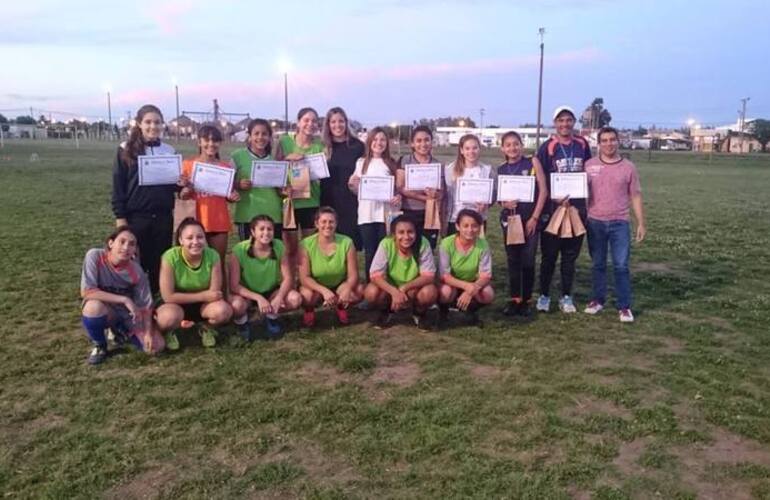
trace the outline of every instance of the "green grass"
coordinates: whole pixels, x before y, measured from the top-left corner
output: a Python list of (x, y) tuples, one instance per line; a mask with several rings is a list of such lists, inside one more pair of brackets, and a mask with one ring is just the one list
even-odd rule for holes
[[(770, 288), (766, 266), (770, 259), (770, 156), (715, 156), (633, 153), (642, 177), (648, 222), (648, 240), (632, 249), (637, 323), (622, 326), (611, 311), (596, 317), (551, 313), (525, 325), (507, 321), (499, 312), (505, 292), (503, 250), (497, 225), (490, 225), (499, 303), (484, 312), (485, 330), (457, 326), (442, 333), (421, 334), (405, 325), (379, 334), (356, 311), (353, 326), (339, 329), (323, 314), (317, 331), (302, 330), (294, 316), (284, 341), (240, 346), (225, 342), (211, 351), (194, 344), (173, 355), (151, 359), (134, 352), (114, 357), (96, 369), (85, 365), (88, 343), (80, 328), (78, 291), (81, 259), (111, 230), (110, 175), (114, 144), (52, 142), (8, 142), (0, 152), (1, 221), (0, 302), (0, 492), (12, 498), (178, 497), (431, 498), (566, 498), (590, 494), (597, 498), (770, 497)], [(578, 305), (584, 305), (591, 285), (586, 250), (580, 258), (575, 292)], [(485, 152), (487, 162), (498, 163), (496, 152)]]

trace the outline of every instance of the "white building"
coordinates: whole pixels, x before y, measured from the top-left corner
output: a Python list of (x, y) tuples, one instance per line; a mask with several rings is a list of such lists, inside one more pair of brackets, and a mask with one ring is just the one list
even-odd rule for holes
[[(459, 127), (437, 127), (435, 133), (435, 139), (438, 145), (457, 145), (461, 137), (467, 134), (476, 135), (483, 146), (492, 147), (499, 147), (501, 144), (501, 139), (504, 134), (510, 131), (516, 131), (522, 138), (524, 148), (534, 149), (536, 144), (537, 129), (517, 127), (513, 128), (481, 128)], [(548, 127), (542, 127), (540, 133), (541, 143), (555, 133), (555, 129)]]

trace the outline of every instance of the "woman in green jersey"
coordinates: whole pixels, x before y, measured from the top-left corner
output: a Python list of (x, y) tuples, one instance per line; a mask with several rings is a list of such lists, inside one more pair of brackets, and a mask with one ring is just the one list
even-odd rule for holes
[(334, 307), (340, 324), (349, 325), (348, 308), (361, 300), (363, 287), (359, 282), (356, 250), (351, 238), (336, 233), (337, 219), (336, 211), (330, 207), (320, 207), (315, 218), (316, 233), (302, 240), (300, 247), (300, 263), (299, 268), (300, 292), (304, 309), (303, 326), (312, 327), (315, 323), (315, 307), (320, 303), (327, 307)]
[(263, 161), (272, 160), (272, 143), (273, 131), (269, 121), (260, 118), (250, 120), (247, 129), (248, 134), (246, 147), (235, 150), (231, 156), (232, 162), (237, 170), (236, 179), (236, 184), (241, 196), (235, 205), (234, 218), (241, 241), (249, 239), (251, 235), (250, 222), (255, 215), (268, 215), (274, 222), (274, 232), (275, 238), (280, 240), (282, 236), (282, 199), (280, 189), (269, 187), (256, 187), (251, 184), (252, 165), (253, 161)]
[(486, 239), (479, 237), (483, 221), (479, 213), (471, 209), (463, 209), (458, 212), (455, 224), (456, 232), (442, 240), (439, 246), (439, 268), (441, 283), (439, 294), (440, 311), (439, 316), (439, 326), (446, 322), (450, 306), (455, 305), (457, 309), (470, 315), (472, 323), (479, 325), (477, 312), (480, 307), (490, 304), (494, 298), (494, 291), (490, 285), (492, 277), (492, 265), (491, 252)]
[(207, 246), (205, 233), (201, 223), (192, 218), (186, 218), (180, 224), (176, 232), (177, 245), (166, 251), (161, 258), (160, 289), (163, 304), (157, 308), (157, 322), (159, 327), (165, 334), (166, 345), (169, 350), (179, 349), (179, 341), (176, 335), (177, 328), (188, 328), (195, 323), (200, 323), (200, 333), (204, 347), (213, 347), (216, 343), (216, 331), (213, 327), (226, 323), (232, 317), (232, 307), (223, 299), (222, 286), (223, 273), (218, 253)]
[(376, 252), (370, 268), (370, 281), (365, 290), (364, 296), (368, 303), (381, 308), (381, 312), (376, 322), (375, 327), (384, 328), (389, 325), (392, 313), (407, 308), (411, 303), (414, 322), (419, 329), (427, 329), (425, 313), (437, 300), (438, 291), (434, 283), (435, 273), (435, 263), (428, 240), (423, 237), (417, 238), (417, 231), (414, 221), (408, 216), (400, 215), (391, 222), (391, 234), (381, 241)]
[(274, 237), (274, 223), (268, 215), (256, 215), (250, 222), (250, 239), (240, 242), (233, 247), (229, 262), (229, 284), (230, 296), (229, 301), (233, 309), (234, 320), (242, 337), (247, 341), (252, 340), (247, 311), (252, 302), (256, 304), (258, 312), (264, 318), (268, 339), (281, 337), (282, 329), (278, 319), (278, 312), (297, 309), (301, 303), (301, 297), (297, 291), (293, 290), (293, 276), (283, 243)]

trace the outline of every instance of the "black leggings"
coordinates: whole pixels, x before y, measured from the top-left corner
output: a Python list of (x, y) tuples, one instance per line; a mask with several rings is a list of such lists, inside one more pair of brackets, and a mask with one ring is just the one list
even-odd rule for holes
[(172, 213), (166, 214), (133, 214), (127, 218), (128, 224), (137, 238), (141, 267), (147, 272), (152, 293), (156, 294), (159, 290), (159, 279), (161, 256), (172, 244), (173, 220)]
[[(526, 302), (531, 298), (534, 284), (536, 255), (538, 239), (538, 234), (536, 231), (533, 235), (527, 238), (525, 243), (516, 245), (505, 245), (505, 249), (507, 258), (507, 265), (509, 288), (511, 298), (517, 297)], [(502, 235), (505, 237), (505, 228)]]
[(560, 267), (562, 295), (570, 295), (572, 289), (575, 273), (575, 264), (580, 252), (584, 236), (569, 238), (562, 238), (542, 230), (541, 238), (540, 294), (550, 297), (550, 287), (556, 265), (556, 261), (561, 253), (561, 262)]

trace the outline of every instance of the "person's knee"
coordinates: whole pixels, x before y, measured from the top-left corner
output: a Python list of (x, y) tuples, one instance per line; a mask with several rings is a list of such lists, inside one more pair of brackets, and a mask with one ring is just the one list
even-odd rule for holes
[(233, 295), (230, 299), (230, 304), (232, 308), (232, 312), (234, 316), (239, 317), (246, 313), (248, 308), (248, 304), (247, 300), (242, 297), (238, 295)]
[(303, 299), (299, 292), (294, 290), (290, 290), (287, 294), (284, 300), (286, 310), (293, 310), (297, 309), (301, 306)]
[(233, 309), (228, 303), (223, 300), (221, 300), (207, 306), (207, 318), (211, 324), (218, 325), (225, 323), (230, 320), (233, 314)]
[(367, 301), (371, 304), (377, 303), (380, 295), (380, 289), (374, 283), (369, 283), (364, 290), (364, 296)]
[(436, 303), (438, 296), (438, 292), (437, 287), (433, 284), (428, 284), (420, 289), (419, 293), (417, 295), (417, 301), (422, 305), (431, 305)]
[(158, 308), (156, 315), (156, 321), (160, 330), (165, 331), (178, 327), (184, 318), (184, 312), (181, 307), (175, 304), (164, 304)]
[(454, 295), (454, 289), (450, 286), (445, 284), (441, 286), (439, 292), (439, 298), (440, 302), (445, 303), (449, 303), (453, 301)]
[(88, 317), (99, 317), (108, 315), (108, 308), (102, 301), (94, 299), (88, 299), (83, 305), (82, 311), (82, 315)]
[(494, 291), (491, 286), (487, 285), (478, 293), (476, 298), (480, 303), (485, 304), (490, 304), (494, 299)]

